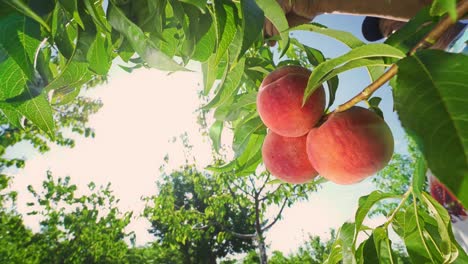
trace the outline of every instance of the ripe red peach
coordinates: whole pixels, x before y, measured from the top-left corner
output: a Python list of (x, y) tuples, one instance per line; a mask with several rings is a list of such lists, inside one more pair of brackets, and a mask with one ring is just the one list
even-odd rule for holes
[(284, 66), (270, 73), (263, 81), (260, 87), (257, 98), (257, 109), (260, 116), (265, 125), (277, 134), (288, 137), (298, 137), (306, 134), (312, 129), (323, 114), (325, 106), (325, 93), (322, 86), (315, 90), (308, 99), (304, 106), (302, 106), (304, 92), (308, 82), (308, 79), (311, 73), (308, 69), (298, 66)]
[(262, 155), (265, 166), (272, 175), (281, 180), (288, 183), (304, 183), (311, 180), (317, 176), (317, 171), (312, 166), (308, 159), (306, 151), (306, 143), (307, 135), (299, 137), (284, 137), (277, 134), (272, 131), (269, 131), (264, 141), (262, 148)]
[(383, 119), (375, 113), (365, 108), (355, 106), (345, 111), (331, 114), (323, 124), (311, 130), (307, 137), (307, 151), (310, 162), (322, 177), (338, 184), (352, 184), (360, 181), (376, 173), (386, 166), (390, 160), (392, 156), (394, 148), (394, 140), (390, 129)]

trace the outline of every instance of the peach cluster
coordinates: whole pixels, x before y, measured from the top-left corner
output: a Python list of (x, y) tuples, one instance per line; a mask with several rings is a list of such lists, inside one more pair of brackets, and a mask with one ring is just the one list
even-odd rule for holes
[(257, 109), (261, 119), (269, 129), (262, 147), (262, 153), (264, 164), (271, 174), (279, 179), (289, 183), (304, 183), (310, 181), (318, 175), (338, 184), (352, 184), (360, 181), (376, 173), (387, 165), (393, 153), (394, 143), (392, 134), (388, 126), (382, 118), (372, 111), (361, 107), (354, 106), (345, 111), (324, 116), (325, 102), (325, 93), (323, 87), (317, 88), (303, 105), (303, 96), (311, 73), (308, 69), (298, 66), (285, 66), (272, 72), (263, 80), (257, 96)]

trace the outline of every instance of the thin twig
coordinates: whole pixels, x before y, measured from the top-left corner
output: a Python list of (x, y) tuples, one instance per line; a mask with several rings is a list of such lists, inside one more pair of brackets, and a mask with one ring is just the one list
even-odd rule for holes
[(267, 177), (265, 177), (265, 180), (262, 184), (258, 192), (259, 194), (260, 195), (265, 187), (267, 183), (268, 183), (271, 176), (269, 173)]
[(286, 205), (289, 200), (290, 199), (286, 198), (283, 203), (278, 213), (274, 219), (272, 223), (271, 223), (267, 226), (262, 228), (262, 232), (264, 232), (270, 229), (281, 217), (283, 211)]
[[(408, 56), (413, 55), (417, 51), (421, 49), (425, 49), (431, 46), (436, 43), (436, 42), (449, 27), (455, 24), (457, 20), (465, 15), (468, 11), (468, 0), (463, 0), (458, 4), (456, 11), (457, 15), (457, 19), (453, 20), (448, 14), (417, 44), (412, 48), (408, 54)], [(398, 71), (398, 66), (395, 64), (393, 64), (388, 71), (383, 74), (376, 80), (367, 87), (363, 89), (363, 91), (346, 102), (337, 107), (333, 112), (341, 112), (346, 110), (350, 108), (359, 102), (367, 99), (378, 89), (384, 84), (396, 75)]]

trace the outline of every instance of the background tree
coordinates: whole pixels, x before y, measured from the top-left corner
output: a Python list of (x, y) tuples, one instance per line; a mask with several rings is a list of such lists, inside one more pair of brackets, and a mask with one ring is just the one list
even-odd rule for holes
[(36, 202), (29, 204), (32, 208), (31, 214), (40, 216), (40, 232), (34, 235), (44, 246), (40, 263), (123, 263), (127, 252), (127, 243), (123, 240), (129, 236), (124, 230), (130, 221), (132, 213), (121, 213), (117, 207), (118, 199), (111, 193), (110, 184), (97, 188), (93, 182), (88, 184), (89, 194), (77, 195), (77, 185), (71, 184), (70, 177), (54, 179), (49, 171), (46, 179), (43, 183), (43, 190), (39, 192), (35, 190), (29, 185), (28, 190), (35, 196)]
[(248, 217), (246, 210), (241, 210), (232, 204), (226, 202), (229, 195), (221, 184), (211, 175), (197, 171), (194, 166), (186, 165), (178, 171), (162, 175), (162, 180), (158, 185), (158, 193), (154, 196), (145, 198), (148, 203), (145, 209), (145, 215), (151, 223), (152, 227), (150, 231), (157, 238), (159, 245), (175, 247), (180, 251), (185, 263), (216, 263), (216, 259), (232, 254), (247, 251), (253, 247), (252, 241), (233, 236), (225, 230), (232, 230), (232, 232), (247, 233), (253, 231), (253, 227), (245, 222)]
[(17, 193), (8, 189), (11, 178), (1, 173), (0, 178), (0, 238), (0, 263), (39, 263), (40, 255), (40, 246), (38, 246), (33, 238), (33, 232), (24, 225), (22, 216), (15, 210)]
[[(145, 215), (152, 223), (151, 233), (155, 235), (161, 244), (176, 244), (183, 254), (185, 259), (185, 263), (213, 263), (218, 259), (230, 254), (244, 252), (256, 246), (263, 264), (267, 260), (265, 239), (266, 233), (282, 216), (283, 209), (297, 201), (307, 199), (308, 195), (316, 189), (317, 182), (301, 185), (279, 184), (266, 172), (239, 177), (234, 172), (209, 174), (197, 171), (194, 166), (186, 165), (179, 170), (162, 175), (163, 179), (158, 185), (158, 192), (155, 196), (146, 198), (148, 204), (145, 210)], [(276, 208), (277, 212), (270, 219), (266, 213)]]
[(59, 104), (54, 106), (54, 118), (57, 128), (52, 139), (43, 131), (26, 119), (20, 127), (16, 127), (10, 124), (8, 119), (1, 114), (0, 119), (0, 171), (12, 166), (19, 168), (23, 167), (25, 162), (24, 157), (12, 158), (6, 158), (4, 155), (7, 148), (10, 148), (21, 142), (28, 142), (37, 150), (41, 153), (47, 152), (50, 148), (50, 144), (55, 144), (68, 147), (74, 147), (75, 142), (72, 136), (74, 134), (86, 137), (95, 137), (95, 132), (88, 124), (89, 119), (93, 114), (97, 113), (102, 106), (102, 101), (83, 96), (75, 97), (69, 104)]
[(20, 214), (16, 212), (14, 204), (16, 200), (15, 193), (4, 188), (8, 178), (2, 176), (2, 186), (0, 220), (2, 224), (0, 230), (1, 239), (0, 260), (4, 263), (127, 263), (128, 246), (125, 240), (133, 238), (124, 230), (129, 223), (132, 213), (121, 213), (117, 208), (117, 200), (110, 189), (110, 185), (97, 188), (92, 182), (88, 186), (90, 194), (78, 195), (76, 185), (70, 183), (70, 177), (54, 179), (49, 171), (47, 178), (43, 183), (43, 190), (37, 191), (29, 186), (29, 190), (34, 196), (36, 201), (28, 204), (32, 210), (29, 214), (37, 215), (40, 220), (40, 231), (36, 233), (26, 227)]

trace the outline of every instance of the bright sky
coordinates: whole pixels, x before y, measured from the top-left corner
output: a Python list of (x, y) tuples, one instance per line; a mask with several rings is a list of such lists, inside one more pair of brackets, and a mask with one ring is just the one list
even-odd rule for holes
[[(19, 211), (26, 212), (23, 201), (32, 199), (27, 194), (26, 186), (30, 184), (39, 188), (46, 175), (46, 170), (51, 170), (56, 177), (70, 175), (73, 182), (83, 189), (88, 182), (93, 181), (100, 185), (110, 182), (123, 210), (134, 210), (136, 216), (143, 206), (140, 197), (154, 194), (156, 189), (155, 185), (164, 156), (169, 153), (170, 165), (175, 168), (184, 162), (181, 143), (170, 143), (171, 138), (187, 132), (199, 165), (204, 166), (208, 165), (210, 160), (210, 143), (201, 137), (194, 112), (199, 105), (197, 93), (202, 83), (201, 71), (195, 66), (196, 72), (176, 73), (168, 76), (164, 73), (154, 70), (141, 69), (129, 74), (115, 67), (110, 74), (109, 83), (92, 91), (89, 95), (103, 100), (104, 106), (99, 113), (92, 117), (90, 125), (96, 129), (96, 139), (77, 138), (76, 146), (73, 150), (55, 146), (46, 155), (30, 154), (25, 169), (18, 171), (13, 188), (19, 191)], [(311, 195), (309, 202), (299, 203), (284, 211), (284, 219), (275, 225), (267, 235), (271, 250), (280, 250), (286, 252), (296, 249), (310, 234), (328, 237), (330, 228), (338, 228), (344, 221), (352, 219), (360, 196), (368, 194), (372, 189), (372, 184), (368, 180), (352, 186), (339, 186), (329, 183), (325, 184), (322, 190)], [(366, 86), (369, 82), (366, 73), (361, 70), (354, 70), (342, 75), (340, 91), (336, 102), (343, 102)], [(305, 44), (322, 50), (327, 57), (334, 57), (345, 52), (344, 46), (326, 38), (321, 38), (312, 33), (296, 33), (296, 37), (300, 38)], [(382, 108), (395, 137), (397, 150), (402, 151), (405, 147), (399, 123), (393, 111), (389, 87), (379, 90), (376, 95), (384, 97)], [(316, 21), (334, 28), (348, 30), (359, 36), (362, 18), (330, 15), (319, 17)], [(135, 219), (129, 228), (137, 233), (137, 243), (142, 244), (152, 239), (146, 231), (148, 224), (140, 219)], [(30, 148), (24, 144), (10, 151), (11, 155), (21, 153), (31, 153)], [(37, 219), (26, 217), (26, 221), (34, 228), (38, 227)]]

